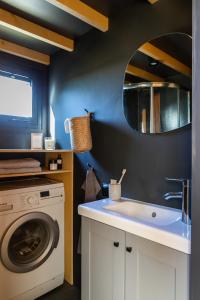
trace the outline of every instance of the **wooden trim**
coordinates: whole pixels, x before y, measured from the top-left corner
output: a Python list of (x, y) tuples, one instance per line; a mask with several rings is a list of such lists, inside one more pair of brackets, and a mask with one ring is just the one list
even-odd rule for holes
[(73, 51), (74, 49), (74, 42), (73, 40), (61, 35), (46, 28), (29, 21), (5, 10), (1, 9), (0, 10), (0, 25), (1, 25), (5, 27), (16, 31), (49, 44), (68, 51)]
[(146, 71), (142, 69), (129, 64), (127, 67), (126, 72), (128, 74), (144, 79), (150, 81), (163, 82), (164, 80), (164, 79), (151, 73)]
[(73, 153), (73, 151), (72, 150), (64, 149), (49, 150), (41, 149), (0, 149), (0, 153)]
[(141, 131), (142, 133), (146, 133), (147, 131), (147, 111), (145, 107), (143, 110), (142, 108), (141, 117)]
[(21, 46), (14, 43), (9, 42), (2, 39), (0, 39), (0, 51), (1, 51), (18, 56), (33, 61), (47, 65), (50, 65), (50, 56), (28, 48), (24, 47)]
[[(46, 175), (49, 178), (54, 179), (60, 181), (64, 183), (65, 191), (65, 222), (64, 226), (65, 242), (65, 248), (64, 252), (65, 258), (65, 279), (69, 284), (73, 285), (74, 281), (73, 270), (73, 213), (74, 209), (73, 200), (73, 154), (72, 152), (70, 153), (62, 153), (63, 164), (63, 168), (65, 169), (69, 169), (72, 171), (71, 172), (60, 174), (57, 173)], [(48, 165), (48, 161), (51, 159), (56, 159), (57, 157), (58, 156), (53, 153), (47, 153), (45, 159), (46, 157), (46, 166)]]
[(154, 131), (155, 129), (154, 133), (160, 133), (161, 131), (161, 119), (160, 121), (161, 112), (160, 97), (160, 93), (154, 93), (153, 103), (154, 107)]
[(60, 9), (87, 23), (88, 24), (104, 32), (108, 31), (109, 23), (109, 19), (89, 6), (82, 2), (78, 0), (46, 0), (46, 1)]
[(160, 0), (147, 0), (150, 4), (154, 4)]
[(4, 174), (0, 174), (0, 178), (5, 178), (20, 177), (24, 177), (43, 175), (47, 175), (54, 174), (52, 175), (61, 174), (70, 173), (73, 171), (69, 170), (59, 170), (51, 171), (46, 168), (45, 169), (41, 169), (43, 170), (39, 172), (20, 173), (16, 173)]
[(191, 77), (192, 75), (192, 69), (178, 60), (167, 53), (148, 42), (139, 48), (139, 49), (140, 52), (144, 53), (144, 54), (153, 58), (156, 60), (160, 61), (162, 64), (166, 65), (171, 68), (187, 76)]

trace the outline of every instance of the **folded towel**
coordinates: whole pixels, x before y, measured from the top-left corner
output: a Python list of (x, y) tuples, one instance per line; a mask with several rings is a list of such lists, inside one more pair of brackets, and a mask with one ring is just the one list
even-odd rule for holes
[(35, 167), (33, 168), (12, 168), (8, 169), (0, 168), (0, 174), (12, 174), (27, 173), (31, 173), (40, 172), (42, 171), (41, 167)]
[(38, 160), (30, 158), (25, 158), (21, 159), (14, 159), (4, 160), (0, 160), (0, 169), (10, 169), (27, 168), (31, 168), (40, 167), (40, 162)]

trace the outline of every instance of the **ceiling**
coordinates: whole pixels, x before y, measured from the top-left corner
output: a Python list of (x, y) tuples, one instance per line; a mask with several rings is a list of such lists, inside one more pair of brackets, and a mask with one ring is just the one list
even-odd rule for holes
[[(0, 51), (10, 53), (48, 65), (50, 64), (50, 56), (60, 49), (68, 51), (72, 51), (76, 49), (76, 41), (87, 33), (92, 30), (99, 30), (101, 35), (109, 30), (109, 25), (112, 21), (112, 18), (124, 9), (127, 9), (127, 6), (142, 2), (147, 5), (152, 5), (149, 3), (159, 3), (159, 0), (63, 0), (0, 0)], [(177, 60), (183, 63), (191, 69), (191, 40), (187, 41), (183, 38), (177, 39), (177, 35), (170, 35), (166, 38), (161, 37), (151, 42), (152, 46), (156, 47), (161, 50), (165, 51), (175, 59), (178, 52), (182, 54), (180, 58), (178, 54)], [(137, 69), (136, 75), (142, 73), (143, 77), (145, 69), (148, 74), (147, 78), (154, 81), (157, 79), (162, 80), (176, 75), (172, 65), (163, 64), (159, 58), (159, 65), (154, 69), (149, 66), (149, 56), (140, 50), (129, 63)], [(126, 81), (137, 81), (139, 78), (130, 78), (134, 76), (133, 67), (128, 73)], [(158, 77), (153, 76), (156, 72)], [(146, 72), (145, 75), (142, 79), (146, 78)]]
[[(89, 25), (75, 17), (65, 12), (53, 5), (44, 0), (0, 0), (0, 8), (4, 9), (8, 11), (51, 30), (67, 37), (72, 38), (76, 41), (79, 37), (85, 34), (90, 31), (93, 27)], [(27, 36), (23, 34), (7, 28), (1, 25), (0, 26), (0, 38), (8, 41), (13, 42), (25, 47), (48, 54), (52, 54), (58, 50), (58, 48), (33, 38)], [(124, 1), (118, 0), (83, 0), (80, 2), (83, 2), (96, 10), (106, 16), (111, 17), (121, 10), (124, 6)], [(139, 0), (126, 0), (126, 5), (136, 2)]]

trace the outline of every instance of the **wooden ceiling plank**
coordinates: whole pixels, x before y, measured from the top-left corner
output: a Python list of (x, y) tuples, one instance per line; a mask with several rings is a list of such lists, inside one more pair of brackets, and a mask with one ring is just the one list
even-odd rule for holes
[(0, 9), (0, 25), (24, 34), (28, 36), (44, 42), (62, 49), (69, 51), (73, 51), (74, 49), (74, 42), (73, 40), (66, 37), (57, 33), (46, 28), (36, 24), (7, 11), (3, 9)]
[(66, 12), (81, 20), (94, 27), (104, 32), (108, 31), (109, 25), (109, 21), (108, 17), (105, 16), (89, 6), (82, 2), (78, 0), (45, 0), (49, 3)]
[(163, 82), (164, 80), (163, 78), (153, 74), (154, 73), (151, 73), (142, 69), (129, 64), (127, 67), (126, 72), (126, 73), (143, 79), (147, 80), (151, 82)]
[(163, 64), (187, 76), (191, 77), (192, 75), (192, 69), (175, 58), (170, 55), (164, 51), (155, 46), (148, 42), (139, 48), (139, 51), (146, 55), (151, 57), (156, 60), (161, 62)]
[(18, 56), (33, 61), (43, 64), (48, 65), (50, 65), (50, 56), (39, 52), (25, 47), (19, 45), (11, 42), (5, 41), (7, 40), (0, 39), (0, 51), (1, 51)]

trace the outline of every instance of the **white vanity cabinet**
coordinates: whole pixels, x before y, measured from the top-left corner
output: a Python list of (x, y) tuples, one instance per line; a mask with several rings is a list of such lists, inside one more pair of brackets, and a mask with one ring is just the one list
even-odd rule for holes
[(82, 300), (122, 300), (124, 299), (125, 255), (124, 249), (125, 239), (125, 235), (123, 231), (86, 218), (82, 218), (82, 250), (81, 248), (82, 256)]
[[(189, 300), (189, 255), (140, 237), (129, 233), (125, 233), (125, 246), (126, 250), (125, 261), (125, 300)], [(100, 222), (98, 226), (101, 226)]]
[(189, 255), (140, 237), (90, 219), (82, 217), (82, 300), (178, 300), (189, 300)]

